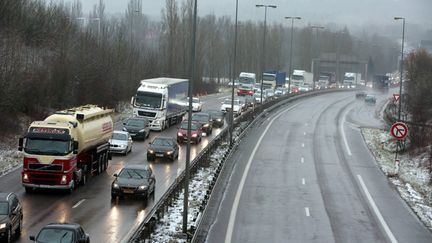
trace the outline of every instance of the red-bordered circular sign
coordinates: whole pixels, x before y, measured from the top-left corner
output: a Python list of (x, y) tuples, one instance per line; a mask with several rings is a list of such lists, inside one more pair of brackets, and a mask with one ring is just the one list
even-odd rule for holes
[(406, 124), (401, 122), (395, 122), (391, 127), (391, 131), (390, 131), (392, 136), (399, 140), (402, 140), (406, 138), (408, 134), (408, 128)]

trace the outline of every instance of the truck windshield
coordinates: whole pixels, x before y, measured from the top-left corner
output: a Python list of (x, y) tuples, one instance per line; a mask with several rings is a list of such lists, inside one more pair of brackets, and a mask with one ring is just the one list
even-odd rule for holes
[(298, 80), (303, 81), (304, 77), (300, 75), (292, 75), (292, 80), (295, 81), (293, 80)]
[(273, 75), (268, 75), (264, 74), (263, 76), (263, 80), (268, 81), (275, 81), (276, 77)]
[(27, 137), (24, 151), (27, 153), (31, 154), (52, 155), (66, 155), (70, 153), (71, 151), (70, 147), (71, 141), (57, 140), (40, 139), (34, 138), (28, 138)]
[(136, 105), (142, 107), (159, 108), (161, 107), (162, 99), (162, 94), (158, 93), (154, 93), (141, 91), (138, 91), (136, 95), (135, 104)]
[(240, 85), (243, 84), (253, 84), (251, 85), (255, 84), (255, 79), (247, 77), (239, 77), (239, 81)]

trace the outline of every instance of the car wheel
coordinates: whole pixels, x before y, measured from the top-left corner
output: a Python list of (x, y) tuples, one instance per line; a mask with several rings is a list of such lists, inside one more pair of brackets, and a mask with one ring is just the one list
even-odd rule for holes
[(7, 243), (13, 242), (12, 241), (12, 232), (11, 228), (9, 228), (6, 233), (5, 239)]

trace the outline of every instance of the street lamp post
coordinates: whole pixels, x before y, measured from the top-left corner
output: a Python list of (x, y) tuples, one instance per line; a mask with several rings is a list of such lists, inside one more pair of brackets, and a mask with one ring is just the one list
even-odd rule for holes
[(233, 63), (233, 73), (232, 78), (233, 76), (232, 85), (231, 105), (230, 122), (231, 120), (230, 129), (230, 146), (234, 145), (233, 144), (233, 136), (234, 116), (234, 87), (236, 71), (236, 59), (237, 43), (237, 39), (238, 19), (238, 0), (236, 0), (236, 5), (235, 24), (235, 31), (234, 44)]
[(188, 120), (187, 141), (187, 145), (185, 167), (184, 190), (184, 198), (183, 219), (182, 232), (187, 234), (188, 207), (188, 197), (189, 193), (188, 189), (189, 183), (190, 170), (189, 166), (190, 162), (190, 150), (191, 134), (192, 100), (192, 95), (193, 83), (195, 71), (196, 42), (197, 10), (197, 0), (195, 0), (194, 3), (193, 24), (192, 27), (191, 54), (190, 79), (188, 83), (188, 94), (189, 98), (188, 111)]
[(263, 53), (261, 63), (261, 85), (260, 89), (261, 91), (260, 100), (260, 104), (262, 104), (263, 90), (263, 82), (265, 59), (266, 55), (265, 50), (266, 30), (266, 26), (267, 12), (267, 8), (277, 8), (277, 6), (275, 5), (256, 4), (257, 9), (258, 8), (263, 7), (265, 8), (264, 25), (263, 45), (262, 51)]
[(290, 52), (289, 69), (289, 75), (288, 90), (289, 94), (291, 91), (291, 87), (292, 71), (292, 54), (293, 36), (293, 27), (294, 21), (295, 19), (300, 20), (301, 18), (302, 17), (298, 17), (288, 16), (284, 18), (287, 19), (291, 19), (291, 30), (290, 47)]
[(400, 73), (400, 77), (399, 98), (399, 102), (398, 117), (398, 121), (402, 120), (401, 119), (401, 113), (402, 95), (402, 80), (403, 76), (404, 54), (404, 44), (405, 26), (405, 18), (403, 17), (394, 17), (394, 20), (403, 20), (402, 38), (401, 53)]
[[(313, 59), (314, 53), (313, 53), (315, 48), (312, 48), (312, 62), (311, 66), (312, 64), (311, 70), (314, 76), (313, 77), (313, 90), (315, 90), (315, 86), (316, 86), (315, 82), (316, 78), (317, 75), (315, 75), (314, 68), (314, 64)], [(318, 43), (318, 33), (319, 29), (324, 29), (324, 27), (320, 26), (311, 26), (312, 31), (312, 33), (315, 28), (317, 31), (317, 37), (316, 39)], [(319, 51), (320, 47), (319, 49), (319, 43), (318, 46), (318, 57), (319, 55)], [(316, 45), (311, 45), (314, 46)]]

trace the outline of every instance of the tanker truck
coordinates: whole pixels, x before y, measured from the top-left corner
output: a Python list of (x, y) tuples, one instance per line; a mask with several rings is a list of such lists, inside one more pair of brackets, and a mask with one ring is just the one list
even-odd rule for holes
[(19, 139), (19, 150), (24, 152), (22, 175), (22, 184), (27, 192), (30, 192), (37, 188), (60, 189), (66, 190), (71, 193), (77, 185), (84, 185), (89, 177), (102, 173), (108, 167), (108, 161), (111, 157), (109, 153), (109, 139), (111, 138), (113, 130), (113, 122), (111, 116), (114, 110), (101, 108), (95, 105), (87, 105), (56, 112), (42, 121), (35, 121), (31, 123), (25, 136)]

